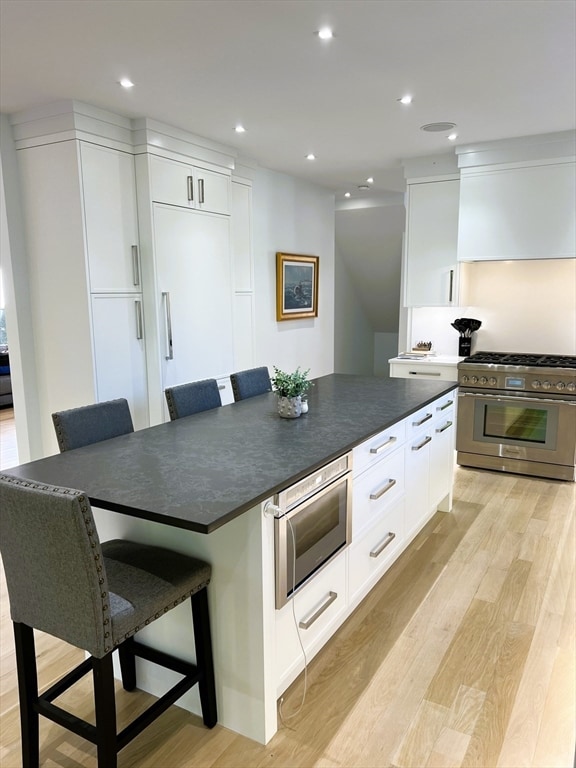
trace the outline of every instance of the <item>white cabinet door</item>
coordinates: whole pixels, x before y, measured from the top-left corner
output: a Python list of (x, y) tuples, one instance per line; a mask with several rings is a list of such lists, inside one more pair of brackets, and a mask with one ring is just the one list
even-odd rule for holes
[(91, 300), (97, 401), (101, 401), (123, 397), (128, 399), (135, 429), (145, 428), (149, 424), (146, 379), (146, 360), (143, 336), (142, 300), (134, 295), (120, 295), (93, 295)]
[(573, 258), (576, 254), (576, 170), (574, 162), (567, 162), (526, 167), (499, 169), (491, 167), (481, 169), (462, 169), (461, 176), (458, 260), (489, 260)]
[(150, 172), (152, 200), (156, 202), (225, 214), (230, 214), (230, 177), (226, 175), (152, 155), (150, 159)]
[(442, 418), (435, 423), (432, 443), (430, 445), (430, 474), (429, 485), (430, 505), (437, 508), (445, 497), (451, 494), (454, 465), (455, 435), (455, 412), (453, 407), (443, 412)]
[(134, 159), (132, 155), (122, 152), (82, 142), (80, 146), (84, 211), (89, 269), (90, 292), (141, 292), (138, 246), (138, 227)]
[(428, 429), (422, 431), (410, 437), (406, 444), (405, 465), (405, 487), (406, 491), (405, 506), (406, 538), (411, 540), (427, 519), (430, 508), (429, 483), (430, 471), (430, 447), (432, 440), (433, 428), (431, 424)]
[(229, 233), (229, 220), (224, 217), (167, 206), (154, 205), (154, 233), (157, 275), (157, 299), (161, 307), (160, 346), (163, 388), (200, 379), (222, 376), (233, 369), (233, 343)]
[(458, 236), (459, 180), (450, 180), (408, 184), (408, 202), (406, 244), (405, 306), (450, 306), (458, 303), (457, 288), (457, 248)]

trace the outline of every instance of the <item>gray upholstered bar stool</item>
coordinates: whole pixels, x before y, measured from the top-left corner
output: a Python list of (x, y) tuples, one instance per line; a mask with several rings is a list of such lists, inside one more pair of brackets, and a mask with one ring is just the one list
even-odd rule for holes
[(230, 377), (235, 401), (237, 402), (241, 400), (272, 391), (272, 389), (268, 367), (264, 366), (233, 373)]
[(170, 419), (174, 420), (200, 412), (216, 408), (222, 405), (220, 393), (216, 379), (207, 379), (170, 387), (165, 390), (165, 395), (169, 411)]
[[(88, 498), (80, 491), (37, 484), (0, 473), (0, 547), (4, 565), (15, 638), (24, 768), (39, 767), (39, 714), (96, 744), (99, 768), (117, 768), (117, 753), (190, 688), (198, 684), (204, 724), (210, 728), (218, 722), (206, 587), (211, 579), (211, 565), (178, 552), (117, 539), (100, 544)], [(183, 675), (182, 679), (123, 730), (117, 734), (112, 651), (119, 649), (123, 686), (127, 691), (136, 688), (135, 655)], [(191, 597), (196, 663), (187, 662), (135, 642), (133, 634)], [(87, 651), (92, 655), (39, 696), (33, 629), (39, 629)], [(54, 704), (55, 699), (91, 670), (94, 678), (95, 726)]]
[(60, 450), (62, 452), (133, 432), (134, 428), (128, 402), (125, 398), (121, 398), (57, 412), (52, 414), (53, 421)]

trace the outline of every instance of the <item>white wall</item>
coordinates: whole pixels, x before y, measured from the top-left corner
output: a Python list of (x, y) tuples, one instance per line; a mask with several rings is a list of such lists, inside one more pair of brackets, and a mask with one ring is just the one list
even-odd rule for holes
[(356, 289), (350, 275), (346, 262), (337, 245), (335, 251), (335, 308), (334, 327), (335, 341), (334, 345), (335, 355), (334, 371), (338, 373), (372, 375), (374, 367), (374, 334), (372, 326), (362, 304), (359, 300)]
[(457, 317), (473, 317), (482, 321), (482, 327), (473, 336), (472, 351), (488, 351), (576, 355), (576, 259), (551, 259), (547, 260), (531, 260), (480, 262), (465, 264), (464, 287), (465, 306), (450, 308), (420, 308), (412, 310), (412, 342), (419, 340), (433, 340), (437, 353), (457, 355), (458, 334), (449, 324)]
[(399, 333), (386, 333), (378, 332), (374, 334), (374, 359), (373, 374), (377, 376), (389, 377), (390, 369), (389, 359), (396, 356), (398, 352)]
[[(334, 195), (324, 189), (286, 175), (263, 169), (258, 169), (253, 180), (253, 238), (255, 285), (255, 365), (268, 365), (271, 372), (273, 364), (282, 369), (292, 370), (299, 366), (310, 371), (312, 378), (334, 371), (334, 278), (335, 268), (334, 245)], [(319, 281), (318, 318), (276, 322), (276, 252), (319, 256)]]

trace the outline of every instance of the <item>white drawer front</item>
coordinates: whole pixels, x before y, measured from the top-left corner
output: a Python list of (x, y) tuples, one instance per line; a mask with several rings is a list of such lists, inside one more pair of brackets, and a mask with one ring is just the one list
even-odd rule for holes
[[(332, 633), (339, 617), (343, 615), (347, 606), (347, 551), (343, 553), (323, 569), (280, 610), (276, 612), (276, 661), (277, 681), (279, 693), (286, 688), (303, 667), (303, 658), (298, 635), (309, 658), (320, 648)], [(292, 599), (294, 603), (295, 622), (293, 612)]]
[(356, 596), (366, 593), (384, 571), (394, 560), (403, 547), (404, 541), (404, 499), (402, 498), (390, 509), (383, 519), (367, 531), (358, 541), (353, 543), (349, 550), (349, 599), (351, 606)]
[(353, 542), (360, 532), (377, 521), (387, 509), (393, 503), (404, 493), (405, 481), (405, 471), (404, 452), (401, 447), (385, 460), (372, 467), (359, 477), (354, 479), (353, 486), (352, 537)]
[(413, 440), (414, 436), (418, 435), (422, 432), (429, 431), (432, 427), (432, 425), (436, 416), (436, 403), (434, 402), (410, 415), (406, 420), (406, 437), (407, 441)]
[(357, 446), (353, 450), (353, 465), (354, 475), (357, 476), (373, 465), (388, 457), (392, 453), (405, 441), (405, 425), (403, 420), (387, 430), (381, 432)]
[(222, 405), (228, 405), (234, 402), (233, 390), (232, 389), (231, 382), (229, 377), (223, 377), (217, 379), (218, 386), (221, 398)]
[(455, 390), (451, 392), (432, 403), (435, 421), (445, 421), (448, 419), (453, 421), (455, 412), (457, 391)]
[(401, 364), (390, 364), (390, 375), (394, 377), (429, 380), (444, 381), (457, 381), (458, 377), (456, 366), (445, 365), (421, 364), (416, 363), (411, 365)]

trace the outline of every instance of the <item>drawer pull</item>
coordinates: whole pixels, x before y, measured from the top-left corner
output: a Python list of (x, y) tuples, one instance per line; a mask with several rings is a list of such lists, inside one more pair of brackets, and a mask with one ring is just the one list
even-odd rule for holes
[(191, 176), (187, 176), (187, 195), (188, 201), (192, 202), (194, 201), (193, 184), (193, 177)]
[(409, 374), (412, 375), (435, 376), (441, 376), (441, 372), (429, 371), (409, 371)]
[(218, 384), (218, 389), (221, 390), (221, 391), (226, 389), (226, 386), (224, 384), (220, 384), (219, 386)]
[(395, 485), (397, 481), (391, 478), (381, 489), (374, 493), (370, 494), (370, 500), (376, 500), (381, 497)]
[(417, 427), (421, 426), (423, 424), (432, 418), (432, 413), (428, 413), (419, 421), (412, 422), (412, 426)]
[(448, 428), (452, 426), (453, 422), (451, 421), (447, 421), (445, 425), (443, 427), (439, 428), (436, 429), (436, 433), (441, 433), (448, 429)]
[(305, 618), (299, 622), (299, 627), (302, 629), (308, 629), (327, 609), (337, 598), (338, 594), (334, 591), (330, 591), (328, 597), (320, 607), (312, 614)]
[(417, 451), (424, 447), (427, 443), (428, 443), (433, 439), (429, 436), (427, 436), (421, 443), (415, 446), (412, 446), (411, 450), (413, 451)]
[(389, 532), (383, 542), (370, 552), (370, 557), (375, 558), (379, 556), (391, 542), (395, 539), (396, 535), (394, 532)]
[(391, 436), (384, 442), (378, 446), (370, 449), (370, 454), (377, 454), (393, 443), (398, 439), (394, 436)]
[(449, 400), (443, 405), (436, 408), (437, 411), (442, 411), (451, 406), (452, 406), (454, 401), (453, 400)]

